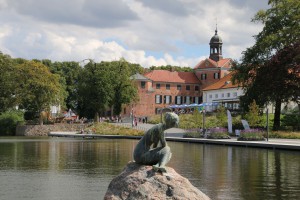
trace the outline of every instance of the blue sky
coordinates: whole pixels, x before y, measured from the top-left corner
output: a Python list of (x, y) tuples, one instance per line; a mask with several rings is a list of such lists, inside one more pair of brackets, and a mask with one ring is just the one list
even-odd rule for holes
[(189, 66), (193, 67), (200, 61), (209, 56), (209, 40), (214, 34), (217, 20), (218, 26), (218, 33), (223, 40), (223, 57), (240, 60), (242, 51), (254, 44), (253, 36), (259, 33), (262, 28), (262, 24), (252, 23), (251, 19), (259, 9), (267, 9), (267, 0), (134, 0), (50, 0), (0, 0), (0, 51), (15, 57), (30, 59), (50, 59), (54, 61), (80, 61), (86, 59), (93, 59), (98, 62), (103, 60), (107, 61), (119, 59), (123, 57), (130, 62), (140, 64), (144, 67), (163, 65)]

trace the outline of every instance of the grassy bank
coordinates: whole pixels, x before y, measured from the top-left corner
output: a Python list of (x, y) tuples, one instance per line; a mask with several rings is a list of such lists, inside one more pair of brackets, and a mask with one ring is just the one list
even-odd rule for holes
[(85, 132), (91, 131), (95, 134), (108, 135), (118, 135), (135, 136), (140, 136), (144, 135), (144, 131), (138, 130), (120, 126), (114, 125), (104, 122), (100, 123), (96, 123), (89, 127), (85, 129)]

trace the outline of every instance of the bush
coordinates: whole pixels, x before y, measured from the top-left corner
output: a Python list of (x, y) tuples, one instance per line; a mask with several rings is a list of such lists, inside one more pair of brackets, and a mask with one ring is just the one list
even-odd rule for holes
[(89, 127), (84, 130), (84, 131), (88, 133), (90, 131), (94, 132), (95, 134), (106, 135), (119, 135), (140, 136), (144, 135), (144, 131), (133, 129), (116, 125), (113, 125), (106, 122), (102, 122), (100, 123), (96, 123)]
[(277, 138), (292, 139), (300, 139), (300, 134), (299, 132), (295, 132), (279, 131), (271, 131), (269, 134), (269, 138)]
[(14, 111), (9, 111), (5, 112), (0, 115), (0, 135), (4, 136), (5, 135), (15, 135), (16, 131), (16, 127), (19, 121), (20, 122), (24, 122), (24, 114), (22, 111), (12, 110)]
[(225, 128), (213, 128), (209, 129), (210, 134), (209, 132), (207, 139), (208, 138), (209, 139), (230, 139), (230, 136), (228, 134), (228, 130)]
[(265, 140), (264, 135), (264, 131), (261, 129), (250, 129), (248, 130), (242, 130), (240, 134), (240, 135), (237, 140), (240, 141), (261, 141)]
[(160, 123), (161, 119), (161, 115), (160, 114), (158, 115), (154, 115), (149, 117), (148, 122), (148, 123), (152, 124), (156, 124)]
[(223, 127), (227, 125), (227, 115), (226, 110), (224, 106), (222, 106), (218, 108), (216, 115), (217, 121), (220, 126)]
[(183, 137), (188, 138), (198, 138), (203, 137), (203, 132), (202, 132), (203, 130), (199, 128), (193, 128), (185, 130), (187, 131), (184, 135)]
[(282, 125), (285, 126), (291, 126), (293, 130), (293, 131), (298, 130), (300, 130), (300, 115), (299, 111), (292, 111), (294, 112), (284, 115), (284, 117), (282, 119)]

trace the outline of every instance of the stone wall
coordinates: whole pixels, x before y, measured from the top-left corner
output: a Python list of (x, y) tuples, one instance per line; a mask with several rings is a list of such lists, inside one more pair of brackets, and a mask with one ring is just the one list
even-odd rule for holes
[(16, 129), (16, 135), (19, 136), (47, 136), (49, 132), (60, 132), (58, 131), (64, 132), (73, 131), (71, 132), (78, 131), (78, 132), (83, 128), (84, 128), (88, 126), (88, 124), (73, 124), (61, 123), (63, 124), (45, 125), (18, 125)]

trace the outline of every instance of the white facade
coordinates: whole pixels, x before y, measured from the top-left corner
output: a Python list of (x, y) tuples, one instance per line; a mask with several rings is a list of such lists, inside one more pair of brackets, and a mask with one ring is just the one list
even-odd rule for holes
[[(223, 89), (209, 90), (203, 91), (203, 103), (218, 103), (219, 105), (221, 104), (230, 109), (235, 110), (239, 109), (239, 97), (245, 94), (244, 93), (242, 88), (233, 87), (235, 88), (227, 88)], [(208, 106), (207, 111), (211, 111), (216, 109), (216, 107), (209, 107)]]

